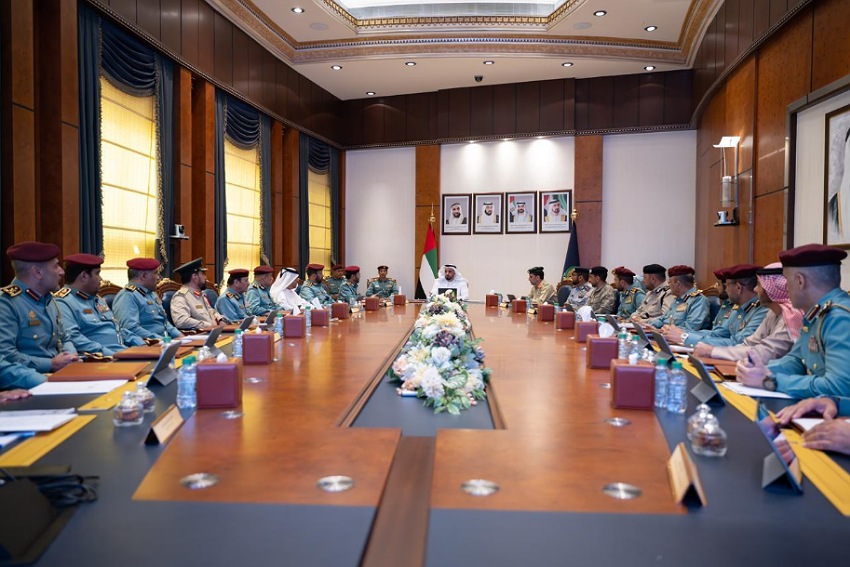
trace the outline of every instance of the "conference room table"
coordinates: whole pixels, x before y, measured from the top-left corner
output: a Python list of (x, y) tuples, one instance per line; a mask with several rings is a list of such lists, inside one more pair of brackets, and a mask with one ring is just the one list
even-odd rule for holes
[[(722, 459), (692, 455), (707, 497), (704, 507), (687, 507), (674, 501), (666, 470), (672, 449), (685, 439), (686, 420), (698, 403), (691, 395), (685, 416), (658, 411), (614, 409), (610, 403), (610, 371), (586, 368), (587, 346), (576, 341), (571, 330), (556, 330), (553, 323), (494, 307), (468, 305), (468, 314), (492, 372), (487, 399), (458, 416), (434, 413), (417, 398), (400, 397), (384, 376), (410, 333), (420, 305), (411, 304), (362, 312), (358, 316), (311, 329), (308, 337), (279, 339), (271, 365), (245, 365), (241, 416), (220, 409), (182, 410), (186, 422), (168, 443), (144, 445), (151, 421), (174, 402), (177, 384), (151, 386), (157, 397), (156, 411), (137, 427), (115, 428), (108, 410), (39, 460), (38, 465), (68, 464), (75, 473), (98, 476), (98, 501), (81, 505), (36, 564), (43, 566), (94, 565), (243, 565), (352, 566), (677, 565), (812, 564), (847, 560), (841, 538), (850, 532), (850, 522), (812, 483), (804, 481), (804, 494), (761, 489), (762, 460), (771, 448), (750, 418), (729, 405), (714, 411), (728, 435), (728, 453)], [(42, 396), (7, 405), (1, 409), (80, 407), (91, 396)], [(215, 474), (219, 483), (200, 491), (183, 487), (180, 479), (196, 473)], [(470, 479), (487, 479), (499, 486), (489, 497), (467, 494), (461, 486)], [(321, 477), (350, 476), (352, 489), (328, 493), (316, 486)], [(602, 488), (614, 482), (639, 487), (639, 498), (613, 499)], [(612, 417), (628, 418), (630, 425), (618, 428), (605, 421)], [(850, 471), (850, 458), (834, 456), (835, 465)], [(784, 402), (770, 401), (773, 410)]]

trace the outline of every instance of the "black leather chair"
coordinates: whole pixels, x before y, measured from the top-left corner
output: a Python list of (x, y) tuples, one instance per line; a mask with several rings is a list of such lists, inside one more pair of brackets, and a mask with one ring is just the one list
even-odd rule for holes
[(168, 290), (163, 292), (161, 299), (168, 319), (171, 324), (174, 325), (170, 309), (171, 300), (176, 292), (175, 290)]
[(707, 295), (706, 298), (709, 303), (709, 328), (713, 327), (714, 320), (720, 310), (721, 302), (720, 298), (716, 296)]
[(169, 321), (173, 324), (173, 320), (171, 315), (170, 306), (171, 300), (174, 294), (180, 289), (181, 285), (168, 278), (163, 278), (157, 285), (157, 294), (159, 295)]
[(211, 307), (215, 308), (216, 302), (219, 296), (217, 292), (214, 288), (208, 287), (203, 290), (203, 292), (209, 302)]
[(104, 279), (101, 283), (100, 288), (98, 294), (107, 304), (111, 311), (114, 299), (117, 294), (122, 288)]
[(566, 303), (571, 291), (571, 286), (565, 285), (560, 288), (557, 293), (557, 300), (559, 305), (562, 306)]

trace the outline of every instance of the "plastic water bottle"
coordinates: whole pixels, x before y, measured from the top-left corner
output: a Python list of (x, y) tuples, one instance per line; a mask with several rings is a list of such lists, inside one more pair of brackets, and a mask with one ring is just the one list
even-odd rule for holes
[(311, 311), (312, 307), (310, 305), (306, 305), (304, 310), (305, 316), (305, 320), (306, 328), (309, 329), (311, 328)]
[(178, 407), (182, 409), (197, 407), (196, 388), (196, 360), (194, 355), (189, 355), (184, 359), (183, 363), (178, 372), (178, 390), (176, 403)]
[(238, 328), (235, 332), (234, 344), (233, 349), (233, 357), (238, 358), (242, 358), (243, 354), (243, 343), (242, 330)]
[(662, 409), (666, 408), (666, 398), (668, 382), (668, 372), (666, 362), (662, 360), (656, 364), (655, 371), (655, 382), (654, 403), (655, 407)]
[(633, 358), (635, 363), (640, 360), (641, 354), (641, 349), (639, 340), (637, 336), (632, 336), (629, 346), (629, 360), (631, 364)]
[(283, 337), (284, 333), (283, 326), (283, 316), (281, 313), (277, 313), (275, 318), (274, 327), (274, 331), (278, 336)]
[(618, 359), (627, 359), (629, 352), (628, 332), (624, 329), (621, 329), (618, 338)]
[(686, 411), (687, 399), (686, 378), (680, 361), (674, 361), (670, 373), (668, 381), (666, 400), (666, 408), (669, 413), (682, 414)]

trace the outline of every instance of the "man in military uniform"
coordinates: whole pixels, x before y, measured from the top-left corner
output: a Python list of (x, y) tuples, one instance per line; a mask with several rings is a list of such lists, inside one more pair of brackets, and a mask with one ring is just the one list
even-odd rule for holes
[(300, 296), (308, 302), (312, 304), (314, 299), (317, 299), (321, 305), (327, 305), (333, 303), (333, 300), (329, 294), (322, 285), (324, 265), (316, 263), (311, 263), (306, 266), (307, 280), (301, 289)]
[(573, 282), (571, 291), (567, 301), (575, 311), (588, 304), (593, 287), (588, 281), (590, 273), (589, 268), (577, 267), (572, 271)]
[(644, 300), (631, 317), (632, 322), (642, 324), (651, 324), (669, 310), (675, 299), (666, 280), (666, 268), (658, 264), (650, 264), (643, 267), (644, 283), (647, 291)]
[(593, 310), (594, 314), (602, 315), (613, 314), (615, 310), (616, 293), (612, 287), (607, 283), (608, 269), (602, 266), (595, 266), (590, 271), (589, 282), (593, 289), (588, 300), (588, 304)]
[(529, 282), (532, 286), (528, 294), (529, 301), (533, 304), (543, 304), (552, 300), (555, 295), (555, 291), (552, 285), (544, 281), (545, 274), (544, 267), (531, 267), (527, 272)]
[(247, 269), (234, 269), (228, 271), (227, 289), (224, 294), (218, 297), (215, 306), (215, 310), (229, 323), (234, 323), (240, 321), (249, 316), (246, 303), (245, 296), (249, 284), (248, 280), (249, 272)]
[(383, 298), (388, 298), (399, 293), (397, 281), (393, 278), (388, 278), (388, 267), (384, 265), (378, 267), (378, 277), (370, 279), (367, 285), (366, 296), (376, 296)]
[(274, 269), (270, 266), (261, 265), (254, 268), (253, 272), (254, 276), (254, 281), (249, 287), (246, 293), (246, 303), (249, 314), (256, 316), (267, 316), (271, 310), (275, 308), (275, 304), (271, 296), (270, 291), (271, 286), (274, 281)]
[(181, 330), (204, 331), (209, 331), (217, 326), (222, 316), (213, 309), (203, 291), (205, 289), (207, 280), (202, 258), (197, 258), (180, 266), (175, 270), (180, 274), (183, 285), (172, 298), (170, 307), (172, 318), (176, 327)]
[(635, 281), (635, 273), (631, 270), (625, 267), (619, 267), (614, 270), (615, 282), (620, 298), (617, 316), (626, 320), (633, 315), (643, 302), (646, 294), (642, 288)]
[(347, 281), (345, 272), (346, 272), (345, 266), (338, 264), (333, 264), (331, 268), (331, 277), (325, 280), (327, 290), (334, 299), (338, 299), (339, 290), (341, 285), (342, 285)]
[(733, 301), (730, 300), (726, 286), (728, 271), (734, 269), (734, 266), (729, 268), (721, 268), (713, 272), (718, 281), (715, 285), (718, 289), (718, 296), (720, 300), (720, 306), (712, 323), (712, 329), (718, 329), (723, 327), (728, 319), (733, 308)]
[(830, 396), (821, 396), (814, 398), (810, 398), (781, 409), (776, 415), (777, 422), (782, 425), (787, 425), (793, 420), (804, 417), (811, 413), (817, 413), (823, 415), (823, 421), (805, 432), (803, 436), (803, 446), (809, 449), (840, 452), (850, 456), (850, 420), (834, 418), (841, 416), (850, 416), (850, 397)]
[(345, 267), (346, 282), (340, 287), (338, 299), (347, 303), (352, 304), (360, 299), (357, 289), (360, 279), (360, 270), (359, 266), (352, 265), (352, 266)]
[(134, 258), (126, 262), (128, 269), (128, 284), (116, 294), (113, 304), (114, 315), (123, 331), (128, 332), (152, 344), (166, 336), (174, 338), (183, 336), (169, 321), (160, 298), (156, 292), (156, 287), (159, 277), (160, 262), (152, 258)]
[(78, 352), (108, 357), (130, 346), (138, 346), (146, 344), (142, 338), (121, 330), (111, 310), (105, 301), (97, 295), (101, 285), (100, 267), (104, 260), (98, 256), (80, 253), (65, 257), (65, 280), (68, 284), (53, 295), (62, 314), (65, 330)]
[(64, 272), (59, 263), (58, 257), (60, 250), (56, 244), (27, 241), (8, 247), (7, 252), (16, 276), (9, 286), (0, 289), (0, 360), (6, 363), (0, 375), (0, 390), (9, 390), (19, 388), (29, 389), (45, 381), (45, 373), (54, 372), (78, 360), (74, 346), (66, 337), (61, 315), (51, 293), (59, 288), (59, 282)]
[(733, 346), (741, 343), (756, 331), (768, 313), (768, 309), (760, 304), (756, 290), (757, 281), (756, 274), (762, 267), (748, 264), (741, 264), (728, 269), (723, 273), (729, 299), (735, 304), (729, 316), (721, 325), (710, 330), (701, 330), (689, 331), (676, 327), (668, 327), (665, 336), (666, 340), (693, 348), (700, 342), (714, 346)]
[(748, 386), (783, 392), (798, 398), (817, 396), (850, 396), (850, 295), (840, 288), (841, 278), (840, 272), (841, 262), (848, 254), (843, 250), (818, 244), (809, 244), (779, 253), (793, 306), (805, 311), (803, 325), (798, 339), (788, 354), (765, 365), (759, 360), (739, 361), (737, 367), (737, 380)]
[(688, 331), (695, 331), (703, 329), (707, 323), (709, 314), (708, 301), (695, 286), (694, 270), (691, 266), (678, 265), (670, 268), (668, 272), (670, 291), (675, 298), (672, 305), (662, 317), (653, 321), (651, 325), (662, 330), (665, 334), (670, 327), (678, 327)]

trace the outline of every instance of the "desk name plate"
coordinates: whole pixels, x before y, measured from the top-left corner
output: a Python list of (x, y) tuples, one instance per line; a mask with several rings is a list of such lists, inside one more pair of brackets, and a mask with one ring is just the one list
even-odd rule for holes
[(670, 483), (674, 498), (676, 502), (691, 507), (705, 506), (707, 502), (698, 472), (683, 442), (679, 442), (668, 461), (668, 470)]
[(150, 430), (145, 440), (145, 445), (154, 445), (167, 442), (182, 425), (184, 421), (176, 405), (172, 404), (168, 409), (153, 422)]

